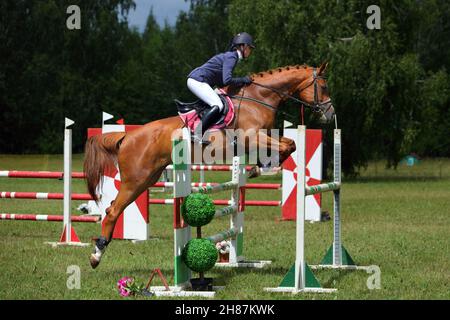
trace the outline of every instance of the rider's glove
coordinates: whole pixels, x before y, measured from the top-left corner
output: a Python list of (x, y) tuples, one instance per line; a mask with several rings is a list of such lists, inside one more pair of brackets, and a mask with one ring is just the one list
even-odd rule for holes
[(252, 83), (252, 79), (248, 76), (246, 76), (242, 78), (241, 77), (243, 85), (250, 85)]
[(252, 81), (250, 77), (247, 76), (245, 77), (232, 78), (229, 84), (235, 86), (239, 87), (241, 86), (248, 85), (252, 83)]

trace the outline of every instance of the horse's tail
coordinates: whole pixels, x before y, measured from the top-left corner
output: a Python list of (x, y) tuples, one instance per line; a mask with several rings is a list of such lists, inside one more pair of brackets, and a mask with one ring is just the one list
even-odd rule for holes
[(117, 160), (117, 156), (121, 141), (125, 136), (125, 132), (116, 132), (112, 133), (109, 133), (93, 136), (88, 139), (85, 146), (85, 153), (84, 166), (83, 170), (85, 175), (85, 179), (89, 193), (95, 201), (99, 200), (96, 193), (96, 188), (102, 180), (105, 170), (109, 169), (113, 169)]

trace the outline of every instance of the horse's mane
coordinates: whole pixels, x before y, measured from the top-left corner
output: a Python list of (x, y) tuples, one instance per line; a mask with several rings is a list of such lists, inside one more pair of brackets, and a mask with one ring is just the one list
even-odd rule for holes
[(284, 71), (288, 71), (292, 69), (305, 69), (309, 68), (309, 66), (305, 64), (301, 64), (303, 65), (293, 65), (281, 67), (274, 68), (266, 71), (255, 73), (251, 75), (252, 78), (256, 78), (258, 77), (262, 78), (269, 75), (273, 75), (275, 73), (280, 73)]

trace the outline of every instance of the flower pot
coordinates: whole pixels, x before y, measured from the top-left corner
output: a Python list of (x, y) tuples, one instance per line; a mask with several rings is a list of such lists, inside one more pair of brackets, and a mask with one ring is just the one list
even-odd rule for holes
[(194, 278), (190, 280), (190, 281), (192, 288), (193, 291), (213, 291), (213, 278), (202, 278), (204, 279), (198, 278)]
[(229, 262), (229, 253), (219, 253), (219, 262)]

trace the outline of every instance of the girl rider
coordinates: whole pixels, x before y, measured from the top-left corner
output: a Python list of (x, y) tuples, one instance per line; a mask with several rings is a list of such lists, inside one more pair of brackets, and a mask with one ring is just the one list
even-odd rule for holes
[(196, 143), (209, 144), (209, 141), (203, 141), (203, 135), (220, 117), (224, 107), (219, 95), (213, 89), (214, 86), (220, 87), (229, 86), (238, 86), (249, 85), (252, 81), (248, 76), (242, 77), (233, 77), (233, 71), (236, 65), (240, 60), (248, 58), (251, 54), (253, 48), (255, 48), (252, 37), (246, 31), (238, 34), (233, 38), (230, 51), (218, 54), (214, 56), (201, 66), (193, 70), (188, 76), (187, 85), (191, 92), (211, 107), (204, 114), (191, 139)]

